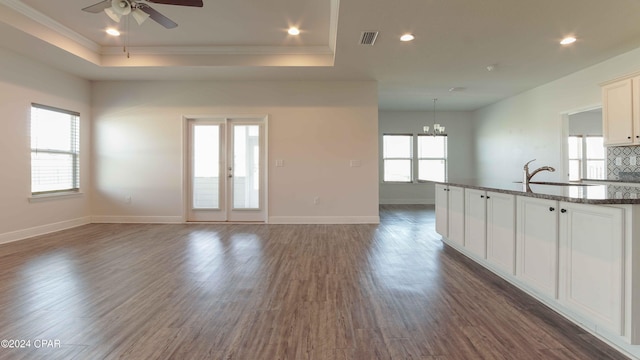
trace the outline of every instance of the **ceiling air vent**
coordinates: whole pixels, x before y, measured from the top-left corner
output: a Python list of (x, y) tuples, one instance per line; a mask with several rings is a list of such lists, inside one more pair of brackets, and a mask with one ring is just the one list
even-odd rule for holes
[(377, 31), (363, 31), (361, 34), (360, 40), (360, 44), (363, 45), (374, 45), (375, 42), (377, 38), (379, 32)]

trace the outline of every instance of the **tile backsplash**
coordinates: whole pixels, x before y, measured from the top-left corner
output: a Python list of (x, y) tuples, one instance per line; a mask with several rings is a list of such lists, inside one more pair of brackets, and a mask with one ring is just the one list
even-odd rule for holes
[(607, 147), (607, 179), (612, 180), (618, 180), (640, 182), (640, 146), (622, 146), (618, 147)]

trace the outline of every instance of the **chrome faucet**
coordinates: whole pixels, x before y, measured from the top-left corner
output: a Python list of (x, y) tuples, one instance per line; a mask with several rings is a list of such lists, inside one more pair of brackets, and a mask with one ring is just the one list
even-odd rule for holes
[(524, 170), (523, 177), (523, 184), (525, 184), (528, 188), (531, 178), (541, 171), (545, 171), (554, 172), (555, 168), (548, 166), (544, 166), (537, 169), (530, 173), (529, 170), (529, 164), (537, 159), (533, 159), (525, 164), (523, 170)]

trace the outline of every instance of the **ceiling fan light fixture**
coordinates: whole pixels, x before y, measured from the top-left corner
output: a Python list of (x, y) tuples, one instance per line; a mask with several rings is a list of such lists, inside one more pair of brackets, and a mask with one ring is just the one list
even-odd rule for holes
[(108, 16), (110, 18), (114, 21), (119, 23), (121, 19), (122, 15), (119, 14), (114, 11), (112, 7), (104, 9), (104, 11)]
[(126, 15), (130, 14), (132, 10), (132, 7), (130, 2), (126, 0), (112, 0), (112, 9), (117, 13), (123, 16)]
[(146, 13), (141, 10), (136, 8), (131, 11), (131, 14), (138, 24), (138, 25), (142, 25), (142, 24), (150, 15)]

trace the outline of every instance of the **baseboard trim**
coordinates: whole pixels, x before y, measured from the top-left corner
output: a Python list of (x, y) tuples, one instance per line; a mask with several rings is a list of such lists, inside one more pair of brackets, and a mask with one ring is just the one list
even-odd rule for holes
[(183, 224), (184, 220), (182, 216), (91, 216), (91, 223), (126, 223), (161, 224)]
[(379, 216), (271, 216), (268, 221), (269, 224), (379, 224), (380, 220)]
[(435, 204), (435, 200), (433, 199), (418, 199), (412, 198), (414, 199), (380, 199), (379, 202), (382, 205), (431, 205)]
[(91, 222), (91, 217), (84, 217), (38, 226), (29, 228), (0, 234), (0, 244), (8, 243), (46, 234), (54, 232), (68, 229), (92, 223)]

